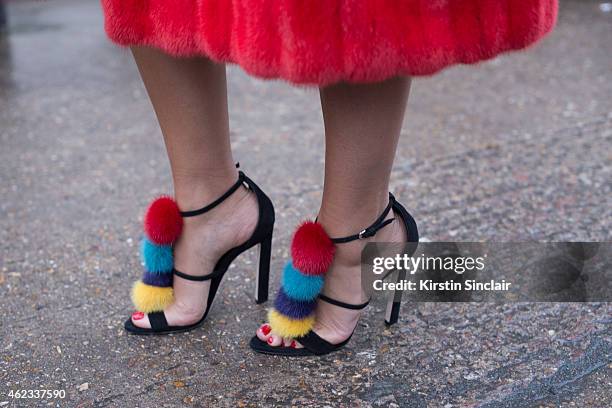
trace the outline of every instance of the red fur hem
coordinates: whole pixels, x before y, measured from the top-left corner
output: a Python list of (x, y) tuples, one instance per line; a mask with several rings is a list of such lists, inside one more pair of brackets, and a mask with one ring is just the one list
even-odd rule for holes
[(540, 39), (553, 28), (557, 16), (558, 0), (364, 0), (360, 1), (338, 0), (286, 0), (280, 1), (248, 0), (103, 0), (106, 33), (115, 42), (124, 46), (137, 45), (155, 46), (174, 56), (205, 55), (216, 61), (240, 64), (249, 73), (262, 78), (281, 78), (294, 83), (324, 85), (342, 81), (353, 82), (373, 82), (399, 75), (430, 75), (448, 66), (463, 63), (471, 64), (494, 57), (500, 53), (524, 48)]

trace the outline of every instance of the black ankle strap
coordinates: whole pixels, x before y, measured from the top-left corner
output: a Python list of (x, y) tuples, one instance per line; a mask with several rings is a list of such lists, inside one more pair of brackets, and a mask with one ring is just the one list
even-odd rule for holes
[(199, 282), (204, 281), (210, 280), (217, 276), (219, 274), (214, 272), (207, 275), (202, 276), (190, 275), (179, 271), (175, 269), (173, 269), (173, 274), (179, 277), (187, 280)]
[(350, 304), (339, 301), (326, 296), (322, 294), (319, 294), (318, 297), (319, 299), (324, 301), (327, 303), (340, 307), (347, 309), (355, 310), (359, 310), (363, 309), (368, 306), (368, 305), (370, 301), (369, 300), (361, 304), (357, 305)]
[(381, 229), (392, 222), (395, 219), (393, 218), (386, 220), (385, 219), (391, 210), (395, 199), (393, 195), (389, 192), (389, 202), (382, 214), (378, 217), (374, 223), (357, 234), (345, 237), (337, 238), (331, 238), (331, 241), (336, 244), (341, 243), (345, 243), (360, 239), (364, 239), (373, 236)]
[(250, 187), (243, 172), (239, 170), (238, 180), (221, 196), (210, 204), (196, 210), (186, 211), (181, 211), (180, 213), (182, 217), (191, 217), (203, 214), (211, 210), (220, 204), (238, 189), (241, 185), (250, 190)]

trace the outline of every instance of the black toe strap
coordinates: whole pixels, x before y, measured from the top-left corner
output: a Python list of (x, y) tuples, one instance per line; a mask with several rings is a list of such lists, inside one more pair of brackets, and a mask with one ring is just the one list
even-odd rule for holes
[(327, 341), (319, 336), (312, 330), (305, 335), (294, 339), (297, 341), (307, 349), (316, 355), (322, 355), (330, 353), (339, 349), (346, 345), (349, 342), (352, 335), (344, 341), (338, 344), (332, 344)]
[(151, 326), (152, 330), (155, 331), (162, 331), (166, 330), (169, 326), (165, 317), (164, 311), (160, 311), (158, 312), (149, 313), (148, 316)]
[[(338, 344), (332, 344), (319, 336), (312, 330), (305, 335), (294, 339), (315, 355), (322, 355), (330, 353), (339, 349), (346, 345), (349, 342), (352, 335), (344, 341)], [(328, 297), (322, 294), (319, 294), (318, 298), (333, 305), (352, 310), (360, 310), (365, 308), (369, 303), (369, 299), (367, 302), (357, 305), (348, 304)]]

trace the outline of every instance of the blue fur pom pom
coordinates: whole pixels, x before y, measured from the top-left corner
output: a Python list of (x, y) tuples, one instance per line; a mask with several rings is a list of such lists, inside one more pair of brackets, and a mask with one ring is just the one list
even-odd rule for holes
[(286, 295), (282, 287), (281, 287), (278, 292), (277, 296), (275, 300), (274, 307), (277, 311), (287, 317), (294, 319), (302, 319), (311, 315), (315, 308), (316, 304), (316, 300), (304, 301), (298, 301), (291, 298)]
[(173, 251), (171, 246), (167, 245), (157, 245), (145, 238), (142, 239), (141, 246), (141, 257), (145, 267), (146, 271), (153, 273), (171, 273), (174, 265), (173, 258)]
[(284, 269), (282, 279), (282, 288), (285, 294), (291, 299), (299, 301), (310, 301), (315, 299), (322, 289), (324, 281), (321, 276), (313, 275), (304, 275), (293, 266), (292, 262), (288, 262)]

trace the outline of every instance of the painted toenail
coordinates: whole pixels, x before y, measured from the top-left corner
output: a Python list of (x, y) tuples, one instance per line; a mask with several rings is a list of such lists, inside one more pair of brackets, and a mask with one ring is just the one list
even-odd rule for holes
[(267, 341), (269, 343), (267, 344), (272, 344), (273, 342), (273, 338), (271, 337), (269, 337)]
[(139, 311), (138, 312), (134, 312), (132, 315), (132, 319), (135, 320), (140, 320), (144, 318), (144, 313)]
[(290, 345), (291, 348), (296, 348), (297, 346), (295, 339), (294, 341), (293, 339)]
[(267, 325), (263, 325), (261, 329), (263, 333), (263, 334), (267, 336), (270, 332), (271, 331), (271, 327), (270, 326), (266, 324)]

